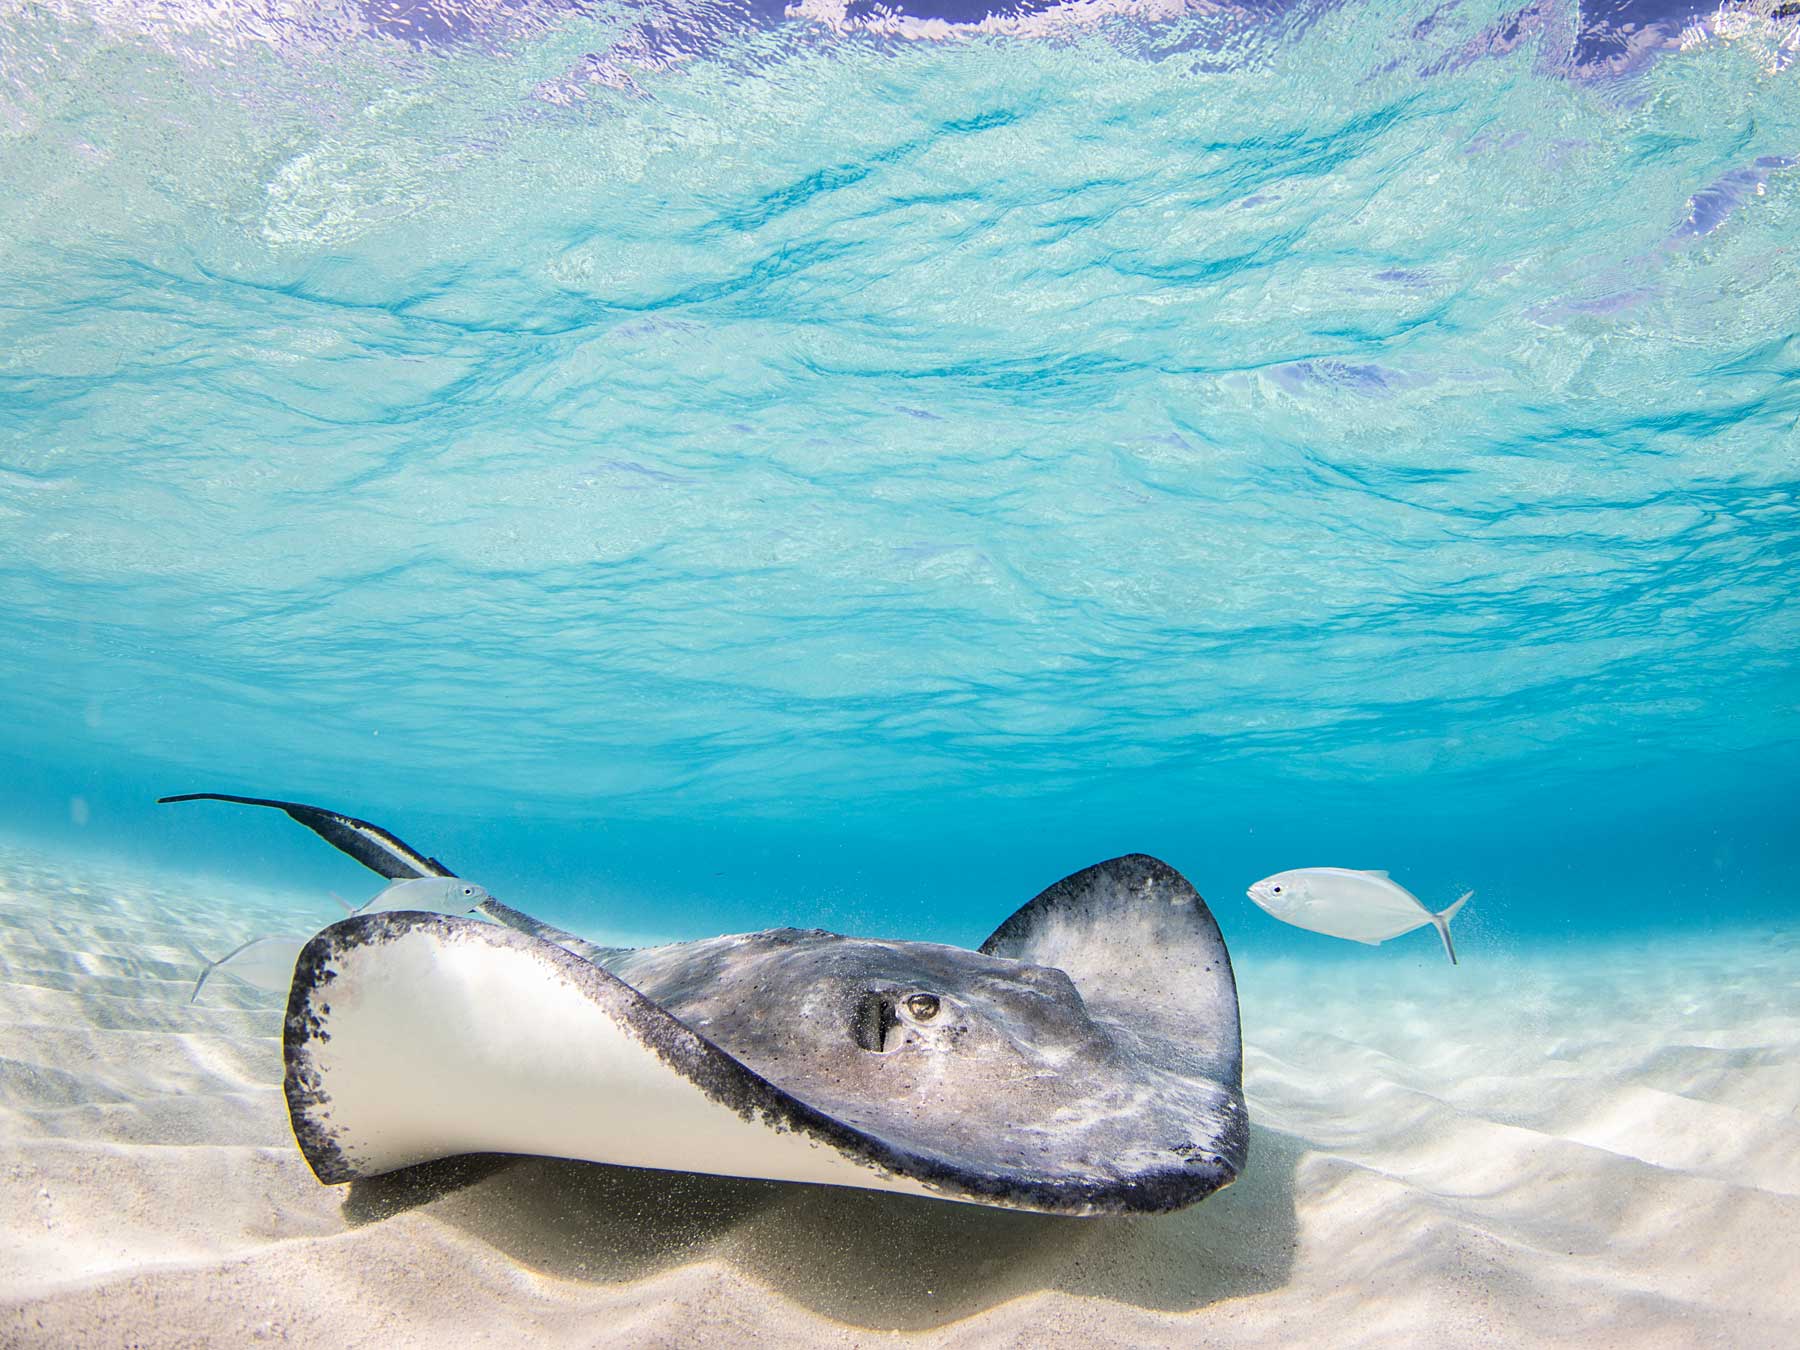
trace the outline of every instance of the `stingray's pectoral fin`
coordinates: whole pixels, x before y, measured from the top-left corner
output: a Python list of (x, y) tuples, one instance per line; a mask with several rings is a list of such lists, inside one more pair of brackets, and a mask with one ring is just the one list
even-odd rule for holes
[(979, 949), (986, 954), (1057, 968), (1067, 974), (1095, 1019), (1127, 1029), (1156, 1068), (1181, 1078), (1209, 1083), (1218, 1088), (1220, 1109), (1214, 1146), (1228, 1177), (1237, 1175), (1246, 1159), (1248, 1136), (1242, 1093), (1242, 1057), (1238, 1002), (1231, 962), (1216, 920), (1193, 886), (1174, 868), (1149, 855), (1133, 854), (1091, 866), (1050, 886), (1003, 923)]
[(1220, 1043), (1230, 1046), (1233, 1074), (1237, 1072), (1239, 1032), (1236, 989), (1230, 959), (1216, 921), (1195, 888), (1174, 868), (1149, 855), (1133, 854), (1094, 865), (1051, 885), (1002, 924), (979, 949), (983, 952), (1065, 970), (1087, 1001), (1126, 1002), (1166, 1028), (1202, 1021)]
[(450, 877), (456, 875), (435, 859), (426, 856), (388, 831), (370, 822), (314, 806), (289, 801), (210, 793), (195, 793), (161, 797), (158, 804), (208, 800), (278, 809), (360, 863), (386, 878)]
[(625, 983), (558, 947), (509, 928), (447, 916), (398, 911), (346, 919), (314, 936), (298, 959), (285, 1025), (285, 1091), (296, 1141), (321, 1182), (340, 1183), (462, 1153), (512, 1153), (573, 1158), (631, 1166), (930, 1193), (926, 1182), (905, 1174), (892, 1149), (800, 1102), (745, 1067)]

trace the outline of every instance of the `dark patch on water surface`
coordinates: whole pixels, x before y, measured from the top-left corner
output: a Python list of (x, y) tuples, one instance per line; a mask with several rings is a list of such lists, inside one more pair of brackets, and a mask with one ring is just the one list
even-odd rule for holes
[(1773, 172), (1796, 166), (1800, 161), (1788, 155), (1767, 155), (1756, 158), (1750, 166), (1730, 171), (1689, 198), (1689, 214), (1673, 231), (1675, 238), (1707, 236), (1717, 230), (1747, 198), (1762, 194)]

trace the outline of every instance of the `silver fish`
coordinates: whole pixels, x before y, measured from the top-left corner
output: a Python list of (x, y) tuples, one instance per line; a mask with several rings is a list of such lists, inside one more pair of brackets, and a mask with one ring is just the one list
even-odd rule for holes
[(493, 898), (484, 888), (459, 878), (422, 877), (394, 881), (361, 906), (352, 908), (340, 899), (350, 913), (356, 915), (403, 911), (423, 911), (456, 914), (468, 913)]
[[(285, 992), (289, 987), (298, 955), (309, 939), (284, 933), (253, 938), (214, 961), (199, 953), (204, 963), (189, 999), (196, 1003), (208, 978), (218, 970), (265, 992)], [(400, 911), (424, 911), (457, 914), (467, 913), (492, 898), (484, 888), (457, 878), (426, 877), (395, 881), (359, 907), (338, 900), (352, 916)]]
[(1429, 924), (1435, 925), (1451, 963), (1457, 962), (1448, 924), (1475, 892), (1469, 891), (1441, 912), (1433, 912), (1385, 872), (1321, 867), (1286, 870), (1252, 884), (1247, 896), (1270, 915), (1291, 925), (1326, 935), (1374, 945)]

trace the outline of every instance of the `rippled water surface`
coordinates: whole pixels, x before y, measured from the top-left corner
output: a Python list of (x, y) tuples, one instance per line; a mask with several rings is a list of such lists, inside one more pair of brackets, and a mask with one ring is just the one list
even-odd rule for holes
[(1800, 20), (1767, 3), (1705, 12), (1641, 5), (1030, 6), (993, 19), (947, 6), (147, 7), (0, 3), (0, 738), (11, 824), (288, 867), (314, 855), (264, 822), (147, 808), (154, 791), (242, 790), (339, 804), (563, 893), (606, 877), (622, 925), (682, 932), (795, 920), (970, 937), (1056, 874), (1129, 847), (1168, 855), (1243, 928), (1265, 922), (1235, 898), (1255, 875), (1311, 862), (1390, 867), (1436, 899), (1477, 884), (1496, 928), (1766, 912), (1792, 855), (1800, 517)]

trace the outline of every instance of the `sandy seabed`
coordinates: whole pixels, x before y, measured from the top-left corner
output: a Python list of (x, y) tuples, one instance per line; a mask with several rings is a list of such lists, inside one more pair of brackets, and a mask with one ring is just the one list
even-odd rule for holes
[(342, 1188), (320, 1187), (292, 1144), (280, 1089), (280, 998), (220, 977), (190, 1006), (198, 952), (295, 925), (292, 899), (162, 881), (0, 849), (0, 1346), (26, 1346), (791, 1345), (1372, 1345), (1800, 1346), (1800, 934), (1765, 930), (1562, 947), (1533, 955), (1473, 951), (1452, 971), (1427, 932), (1370, 960), (1300, 961), (1239, 954), (1253, 1154), (1242, 1180), (1200, 1206), (1162, 1219), (1066, 1220), (853, 1191), (675, 1175), (538, 1159), (458, 1159)]

